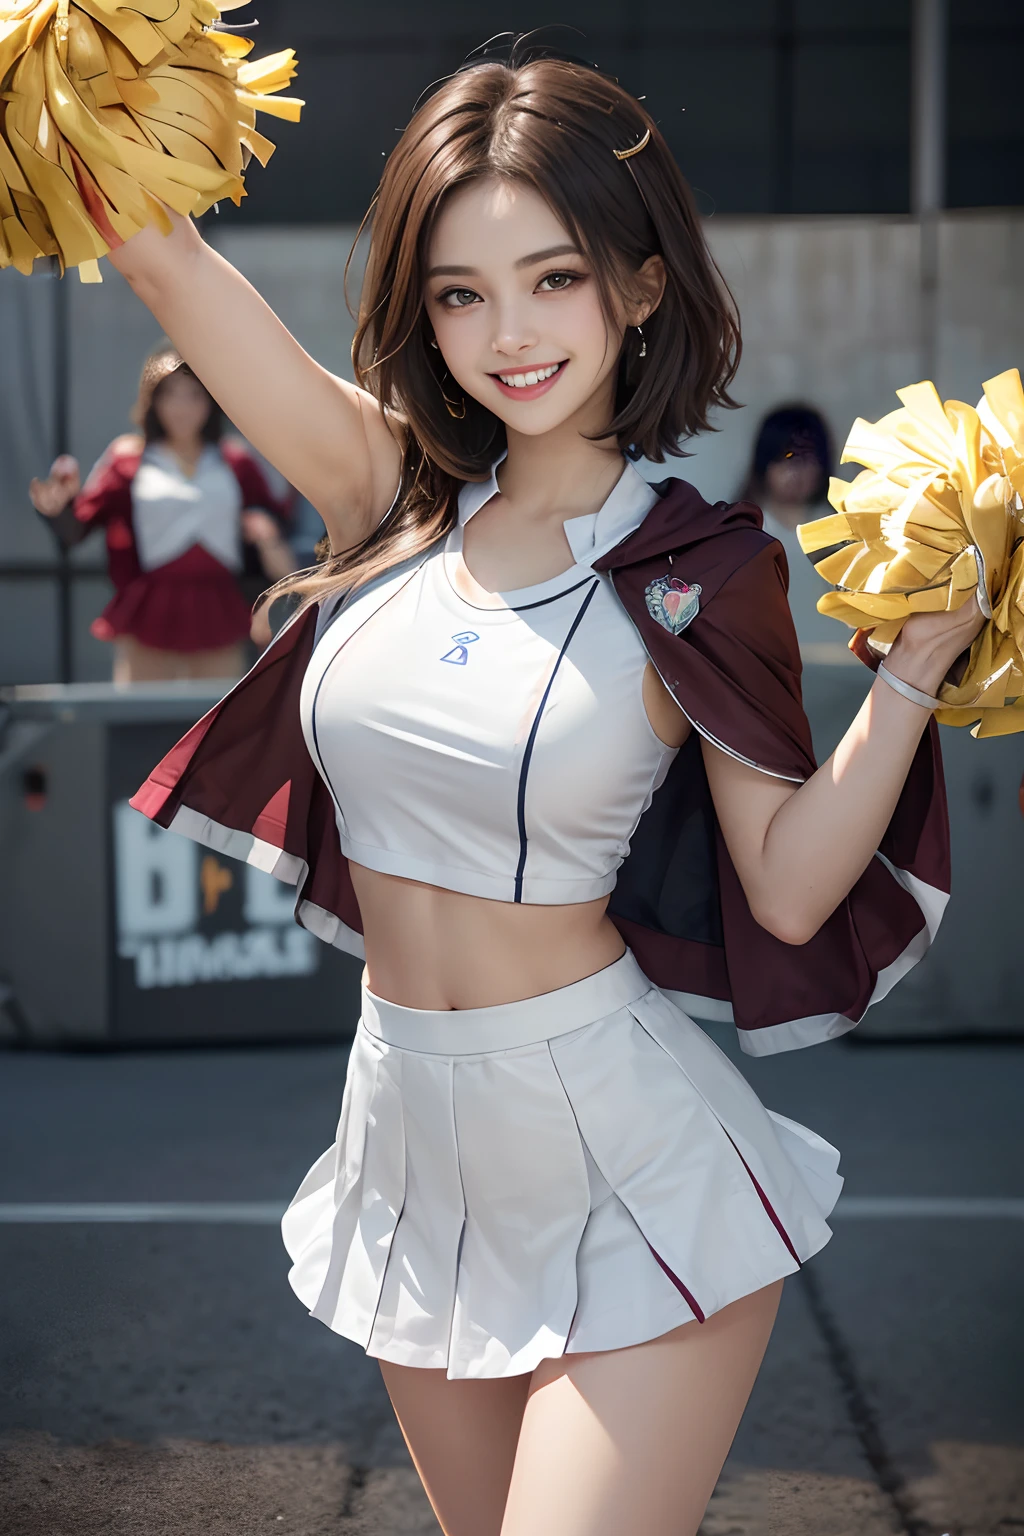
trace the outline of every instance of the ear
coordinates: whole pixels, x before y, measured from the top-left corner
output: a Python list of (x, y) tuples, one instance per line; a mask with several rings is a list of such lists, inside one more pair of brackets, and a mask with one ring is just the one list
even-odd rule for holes
[(632, 282), (635, 286), (636, 296), (631, 307), (629, 323), (633, 325), (643, 324), (660, 304), (666, 285), (666, 275), (664, 261), (660, 255), (651, 255), (633, 276)]

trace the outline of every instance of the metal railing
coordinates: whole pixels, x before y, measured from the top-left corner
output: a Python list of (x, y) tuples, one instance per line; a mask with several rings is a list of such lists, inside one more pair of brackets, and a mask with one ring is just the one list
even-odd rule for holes
[(68, 551), (58, 544), (53, 562), (29, 561), (10, 563), (0, 563), (0, 581), (49, 581), (55, 585), (57, 594), (57, 682), (68, 683), (73, 682), (73, 588), (76, 581), (93, 580), (106, 574), (102, 566), (78, 565), (72, 562)]

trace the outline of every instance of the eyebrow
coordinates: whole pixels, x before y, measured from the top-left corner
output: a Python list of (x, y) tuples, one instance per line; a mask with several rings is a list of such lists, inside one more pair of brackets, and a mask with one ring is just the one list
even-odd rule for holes
[[(518, 259), (513, 265), (517, 271), (553, 258), (566, 255), (582, 255), (574, 244), (560, 244)], [(448, 265), (433, 267), (427, 274), (428, 278), (443, 276), (464, 276), (469, 277), (477, 275), (478, 269), (468, 266)]]

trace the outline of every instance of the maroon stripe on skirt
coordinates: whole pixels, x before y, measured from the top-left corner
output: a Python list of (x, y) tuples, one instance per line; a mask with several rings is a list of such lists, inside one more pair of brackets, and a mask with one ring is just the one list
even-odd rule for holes
[(648, 1241), (648, 1246), (654, 1258), (690, 1307), (697, 1321), (701, 1323), (705, 1322), (705, 1315), (691, 1293)]
[(768, 1198), (724, 1125), (722, 1128), (744, 1167), (754, 1187), (765, 1210), (797, 1265), (802, 1268), (802, 1262), (786, 1230)]

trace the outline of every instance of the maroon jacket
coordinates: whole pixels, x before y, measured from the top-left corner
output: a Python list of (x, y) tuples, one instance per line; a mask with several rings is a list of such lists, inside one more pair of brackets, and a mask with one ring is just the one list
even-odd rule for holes
[[(921, 957), (932, 937), (949, 891), (949, 836), (937, 727), (929, 723), (876, 859), (812, 940), (800, 947), (784, 944), (755, 923), (719, 830), (703, 766), (699, 735), (768, 774), (801, 783), (815, 770), (809, 727), (801, 705), (799, 652), (785, 592), (788, 574), (782, 547), (762, 531), (760, 513), (748, 503), (708, 505), (685, 481), (668, 480), (657, 488), (662, 498), (637, 530), (596, 564), (608, 577), (661, 676), (695, 728), (634, 834), (608, 910), (647, 974), (699, 1018), (734, 1019), (745, 1051), (763, 1055), (841, 1035)], [(299, 721), (299, 693), (315, 637), (318, 613), (310, 609), (288, 625), (247, 676), (175, 746), (131, 801), (144, 814), (225, 854), (246, 859), (297, 885), (296, 920), (328, 942), (360, 954), (362, 923), (345, 859), (340, 851), (331, 797), (308, 754)], [(700, 587), (699, 611), (682, 633), (673, 634), (650, 614), (645, 596), (651, 582), (671, 574)]]

